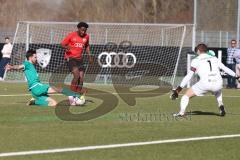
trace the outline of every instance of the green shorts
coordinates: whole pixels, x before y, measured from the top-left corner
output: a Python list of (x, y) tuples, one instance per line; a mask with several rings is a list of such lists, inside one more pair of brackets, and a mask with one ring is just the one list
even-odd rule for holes
[(49, 101), (48, 103), (47, 98), (49, 97), (48, 93), (49, 85), (45, 84), (38, 83), (38, 85), (37, 85), (31, 89), (31, 92), (34, 99), (35, 97), (35, 104), (41, 106), (48, 106)]

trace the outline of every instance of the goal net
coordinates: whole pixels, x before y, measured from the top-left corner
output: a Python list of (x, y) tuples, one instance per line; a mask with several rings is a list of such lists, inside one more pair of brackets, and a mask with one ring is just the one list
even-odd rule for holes
[[(94, 58), (94, 64), (90, 65), (85, 52), (83, 56), (86, 70), (84, 81), (88, 83), (105, 83), (127, 85), (155, 85), (159, 86), (164, 85), (174, 85), (178, 71), (178, 66), (185, 35), (186, 31), (186, 25), (168, 24), (125, 24), (103, 23), (89, 23), (89, 28), (87, 32), (90, 36), (90, 40), (91, 52)], [(25, 51), (29, 49), (33, 49), (37, 50), (38, 56), (44, 60), (38, 63), (36, 67), (41, 81), (46, 83), (53, 82), (62, 82), (66, 83), (71, 81), (72, 76), (69, 71), (64, 60), (64, 50), (60, 45), (60, 43), (68, 33), (77, 30), (77, 23), (59, 22), (19, 22), (15, 33), (13, 50), (11, 60), (11, 64), (21, 64), (25, 59)], [(26, 81), (23, 72), (19, 71), (8, 71), (4, 80), (11, 81)]]

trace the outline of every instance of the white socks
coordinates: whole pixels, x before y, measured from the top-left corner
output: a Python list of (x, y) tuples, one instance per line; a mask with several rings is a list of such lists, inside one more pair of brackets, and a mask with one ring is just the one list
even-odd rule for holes
[[(183, 96), (182, 96), (180, 104), (180, 110), (179, 114), (182, 115), (184, 115), (189, 102), (189, 97), (185, 95)], [(214, 93), (215, 96), (219, 107), (222, 105), (223, 105), (222, 94), (222, 92), (220, 91)]]
[(222, 94), (222, 92), (220, 91), (214, 93), (215, 96), (219, 107), (222, 105), (223, 105)]
[(189, 102), (189, 97), (185, 95), (183, 96), (182, 96), (180, 104), (180, 112), (178, 112), (182, 115), (186, 114), (185, 113), (185, 111)]

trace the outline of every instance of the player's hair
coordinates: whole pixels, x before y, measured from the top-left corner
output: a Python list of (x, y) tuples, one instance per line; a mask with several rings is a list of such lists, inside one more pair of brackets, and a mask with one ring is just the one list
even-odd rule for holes
[(197, 52), (199, 49), (200, 53), (204, 53), (202, 52), (206, 53), (208, 50), (208, 46), (206, 44), (202, 43), (201, 43), (196, 46), (194, 51)]
[(36, 51), (34, 50), (28, 50), (26, 53), (26, 57), (28, 61), (29, 59), (29, 58), (33, 56), (35, 53), (36, 55)]
[(7, 39), (10, 39), (10, 37), (5, 37), (5, 41)]
[(77, 28), (79, 28), (83, 27), (88, 28), (89, 27), (87, 23), (85, 22), (80, 22), (79, 24), (78, 22)]

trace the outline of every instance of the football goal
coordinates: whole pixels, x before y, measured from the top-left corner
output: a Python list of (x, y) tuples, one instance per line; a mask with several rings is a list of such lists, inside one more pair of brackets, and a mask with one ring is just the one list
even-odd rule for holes
[[(91, 53), (94, 58), (94, 64), (90, 65), (85, 53), (83, 54), (84, 64), (86, 69), (85, 76), (85, 82), (92, 83), (113, 83), (123, 85), (169, 85), (173, 86), (176, 81), (176, 76), (178, 72), (179, 64), (186, 33), (186, 25), (180, 24), (154, 24), (102, 23), (90, 23), (87, 32), (90, 36)], [(60, 43), (68, 33), (72, 32), (77, 30), (77, 22), (19, 22), (16, 31), (14, 38), (14, 43), (11, 61), (11, 64), (21, 64), (25, 59), (25, 51), (31, 49), (37, 50), (37, 55), (39, 59), (36, 67), (41, 81), (49, 84), (49, 81), (60, 82), (70, 82), (72, 76), (66, 66), (64, 55), (65, 50), (60, 45)], [(4, 80), (13, 81), (25, 81), (24, 73), (17, 71), (8, 71)]]

